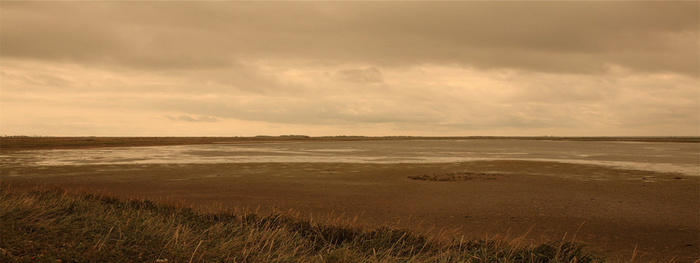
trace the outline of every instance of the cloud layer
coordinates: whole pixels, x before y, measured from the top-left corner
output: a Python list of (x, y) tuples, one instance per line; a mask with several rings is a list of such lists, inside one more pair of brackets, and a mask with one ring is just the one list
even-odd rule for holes
[(252, 135), (263, 134), (462, 135), (700, 135), (700, 91), (698, 87), (700, 47), (699, 2), (249, 2), (2, 2), (0, 12), (1, 55), (0, 128), (3, 134), (80, 135)]

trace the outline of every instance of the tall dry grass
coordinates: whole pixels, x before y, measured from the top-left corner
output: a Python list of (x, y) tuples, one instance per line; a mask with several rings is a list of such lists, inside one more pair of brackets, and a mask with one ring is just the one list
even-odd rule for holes
[(293, 213), (274, 213), (266, 215), (217, 211), (201, 212), (183, 206), (162, 204), (146, 200), (125, 200), (102, 195), (42, 189), (21, 190), (0, 184), (0, 262), (272, 262), (596, 262), (600, 260), (584, 252), (581, 246), (570, 242), (553, 242), (534, 246), (521, 244), (515, 240), (467, 240), (441, 236), (424, 236), (410, 230), (385, 227), (375, 228), (364, 227), (351, 220), (332, 219), (319, 222), (301, 218)]

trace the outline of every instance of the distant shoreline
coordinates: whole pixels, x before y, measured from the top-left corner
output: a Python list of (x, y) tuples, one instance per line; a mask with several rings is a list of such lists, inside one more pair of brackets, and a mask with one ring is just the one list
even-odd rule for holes
[(381, 137), (363, 136), (326, 136), (314, 137), (299, 135), (289, 136), (266, 136), (244, 137), (94, 137), (90, 136), (80, 137), (62, 137), (6, 136), (0, 137), (0, 151), (34, 150), (45, 149), (63, 149), (109, 147), (161, 146), (178, 145), (212, 144), (217, 143), (246, 144), (292, 142), (352, 141), (387, 140), (488, 140), (492, 139), (503, 140), (537, 140), (560, 141), (610, 141), (633, 142), (660, 142), (683, 143), (700, 143), (700, 137), (687, 137), (683, 136), (661, 137), (588, 137), (524, 136), (480, 136), (446, 137), (398, 136), (385, 136)]

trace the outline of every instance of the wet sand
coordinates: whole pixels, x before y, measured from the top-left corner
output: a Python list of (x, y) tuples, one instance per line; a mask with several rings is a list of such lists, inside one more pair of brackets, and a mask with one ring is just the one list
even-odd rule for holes
[[(527, 161), (475, 161), (471, 162), (434, 164), (257, 163), (158, 165), (111, 165), (32, 167), (0, 172), (0, 179), (15, 185), (36, 184), (103, 191), (113, 195), (161, 200), (181, 200), (196, 207), (212, 207), (215, 202), (221, 209), (247, 208), (267, 212), (275, 208), (282, 211), (292, 209), (304, 215), (326, 216), (332, 212), (335, 216), (358, 217), (358, 222), (371, 226), (388, 225), (403, 227), (429, 232), (448, 228), (453, 234), (473, 238), (501, 236), (518, 237), (524, 235), (532, 242), (563, 239), (583, 242), (590, 250), (614, 260), (629, 260), (637, 249), (636, 261), (692, 262), (700, 258), (700, 178), (676, 174), (614, 169), (590, 165)], [(455, 173), (485, 173), (466, 180), (446, 181), (431, 181), (413, 180), (408, 177), (428, 175), (448, 175)]]

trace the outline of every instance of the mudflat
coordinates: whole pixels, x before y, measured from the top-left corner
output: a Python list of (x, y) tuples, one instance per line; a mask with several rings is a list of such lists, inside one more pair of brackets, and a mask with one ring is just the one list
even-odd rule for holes
[(634, 142), (662, 142), (685, 143), (700, 143), (700, 137), (479, 137), (375, 137), (353, 136), (311, 137), (305, 136), (292, 135), (288, 136), (268, 136), (246, 137), (35, 137), (21, 136), (0, 138), (0, 152), (4, 152), (20, 150), (45, 149), (63, 149), (109, 147), (150, 146), (183, 145), (226, 143), (233, 144), (295, 142), (342, 141), (397, 140), (414, 140), (418, 139), (445, 140), (467, 139), (472, 140), (509, 139), (530, 140), (565, 141), (611, 141)]
[(679, 174), (617, 169), (594, 165), (522, 160), (484, 160), (449, 163), (413, 163), (391, 164), (367, 163), (256, 163), (162, 164), (134, 165), (129, 164), (35, 167), (25, 167), (0, 170), (0, 179), (15, 186), (40, 185), (104, 192), (118, 196), (182, 202), (199, 208), (242, 209), (264, 213), (274, 210), (293, 210), (310, 217), (357, 217), (358, 222), (370, 226), (385, 225), (408, 228), (427, 233), (442, 231), (467, 238), (504, 237), (518, 237), (526, 235), (528, 241), (573, 240), (586, 244), (589, 250), (613, 260), (694, 262), (700, 258), (700, 177)]

